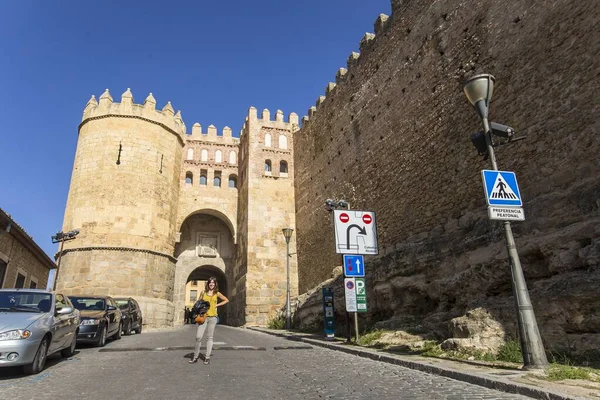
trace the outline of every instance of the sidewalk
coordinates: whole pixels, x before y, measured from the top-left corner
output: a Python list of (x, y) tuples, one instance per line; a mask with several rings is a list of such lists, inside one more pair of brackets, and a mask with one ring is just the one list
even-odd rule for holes
[(591, 381), (571, 380), (552, 382), (536, 378), (533, 372), (518, 369), (495, 366), (490, 366), (480, 362), (458, 361), (413, 355), (402, 355), (383, 350), (362, 347), (339, 340), (328, 340), (324, 336), (283, 330), (274, 330), (256, 327), (248, 327), (248, 329), (307, 343), (359, 356), (406, 367), (501, 391), (522, 395), (538, 399), (551, 400), (600, 399), (600, 384)]

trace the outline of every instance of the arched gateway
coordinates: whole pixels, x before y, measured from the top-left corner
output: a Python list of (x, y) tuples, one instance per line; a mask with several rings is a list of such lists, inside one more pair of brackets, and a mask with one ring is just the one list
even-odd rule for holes
[[(80, 126), (76, 153), (62, 231), (79, 230), (78, 238), (64, 243), (56, 287), (67, 294), (129, 296), (136, 298), (144, 314), (144, 324), (152, 328), (183, 324), (186, 282), (191, 281), (201, 282), (209, 276), (217, 277), (222, 292), (231, 300), (220, 312), (223, 320), (232, 325), (264, 325), (286, 304), (286, 245), (281, 228), (295, 228), (293, 136), (298, 129), (298, 116), (292, 112), (287, 123), (279, 109), (271, 120), (269, 110), (264, 110), (260, 119), (254, 106), (249, 109), (239, 137), (235, 137), (227, 126), (220, 132), (211, 124), (204, 133), (201, 125), (195, 122), (189, 134), (179, 111), (175, 112), (170, 102), (158, 110), (156, 99), (150, 94), (142, 104), (135, 104), (130, 89), (122, 94), (120, 103), (114, 102), (108, 88), (97, 100), (93, 95), (86, 105)], [(294, 235), (290, 243), (292, 254), (290, 258), (291, 296), (297, 295), (297, 273)], [(265, 171), (265, 160), (287, 167)], [(280, 138), (267, 143), (267, 137)]]
[[(201, 283), (195, 290), (195, 295), (199, 296), (203, 289), (204, 282), (210, 277), (218, 278), (219, 289), (225, 296), (230, 297), (228, 280), (232, 278), (235, 243), (230, 229), (232, 225), (224, 214), (204, 211), (189, 216), (182, 225), (180, 239), (175, 249), (176, 265), (174, 286), (175, 324), (182, 324), (184, 319), (184, 309), (186, 305), (186, 284), (193, 280)], [(227, 306), (219, 311), (221, 323), (228, 323)]]

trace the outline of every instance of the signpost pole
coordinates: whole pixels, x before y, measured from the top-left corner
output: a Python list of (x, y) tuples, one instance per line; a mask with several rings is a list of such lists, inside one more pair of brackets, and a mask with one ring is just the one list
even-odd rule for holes
[[(355, 343), (358, 343), (359, 339), (358, 317), (358, 311), (354, 312), (354, 317), (355, 335)], [(350, 203), (347, 203), (347, 210), (350, 211)]]
[[(524, 361), (524, 366), (531, 368), (540, 368), (545, 367), (548, 363), (534, 313), (516, 246), (513, 236), (511, 226), (509, 221), (503, 221), (507, 248), (512, 276), (513, 293), (514, 293), (518, 318), (518, 324), (521, 347)], [(497, 171), (498, 169), (490, 135), (491, 133), (488, 118), (482, 118), (484, 127), (484, 133), (491, 165), (493, 170)]]

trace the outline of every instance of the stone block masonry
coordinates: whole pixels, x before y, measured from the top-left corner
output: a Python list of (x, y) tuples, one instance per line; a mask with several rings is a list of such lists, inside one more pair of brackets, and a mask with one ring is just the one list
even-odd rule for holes
[(597, 136), (600, 104), (592, 84), (600, 71), (600, 40), (588, 33), (594, 31), (600, 12), (594, 1), (561, 0), (543, 4), (513, 0), (495, 1), (392, 1), (392, 17), (379, 17), (375, 23), (376, 36), (366, 35), (360, 43), (360, 53), (352, 53), (335, 80), (309, 110), (301, 131), (294, 135), (296, 212), (298, 235), (299, 288), (302, 293), (328, 278), (333, 267), (340, 264), (340, 256), (334, 253), (333, 228), (323, 229), (323, 222), (331, 219), (323, 204), (326, 198), (345, 198), (356, 209), (375, 210), (378, 220), (380, 256), (366, 258), (370, 322), (399, 327), (421, 324), (443, 337), (449, 335), (448, 320), (484, 304), (513, 333), (514, 312), (508, 264), (500, 224), (488, 221), (479, 170), (489, 168), (489, 162), (479, 158), (469, 139), (482, 125), (461, 89), (466, 78), (476, 73), (489, 72), (497, 78), (490, 119), (509, 125), (528, 139), (496, 149), (500, 169), (517, 172), (527, 218), (526, 222), (512, 224), (544, 340), (558, 347), (573, 342), (580, 351), (600, 346), (600, 322), (591, 310), (600, 306), (599, 300), (591, 295), (600, 275), (597, 255), (600, 251), (599, 214), (600, 140)]

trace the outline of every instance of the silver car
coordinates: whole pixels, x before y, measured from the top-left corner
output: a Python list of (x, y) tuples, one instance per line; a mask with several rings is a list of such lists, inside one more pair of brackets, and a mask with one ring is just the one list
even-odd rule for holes
[(43, 370), (48, 356), (59, 351), (64, 358), (74, 355), (80, 318), (79, 311), (74, 308), (67, 296), (57, 293), (44, 290), (26, 289), (0, 289), (0, 367), (24, 366), (25, 374), (37, 374)]

